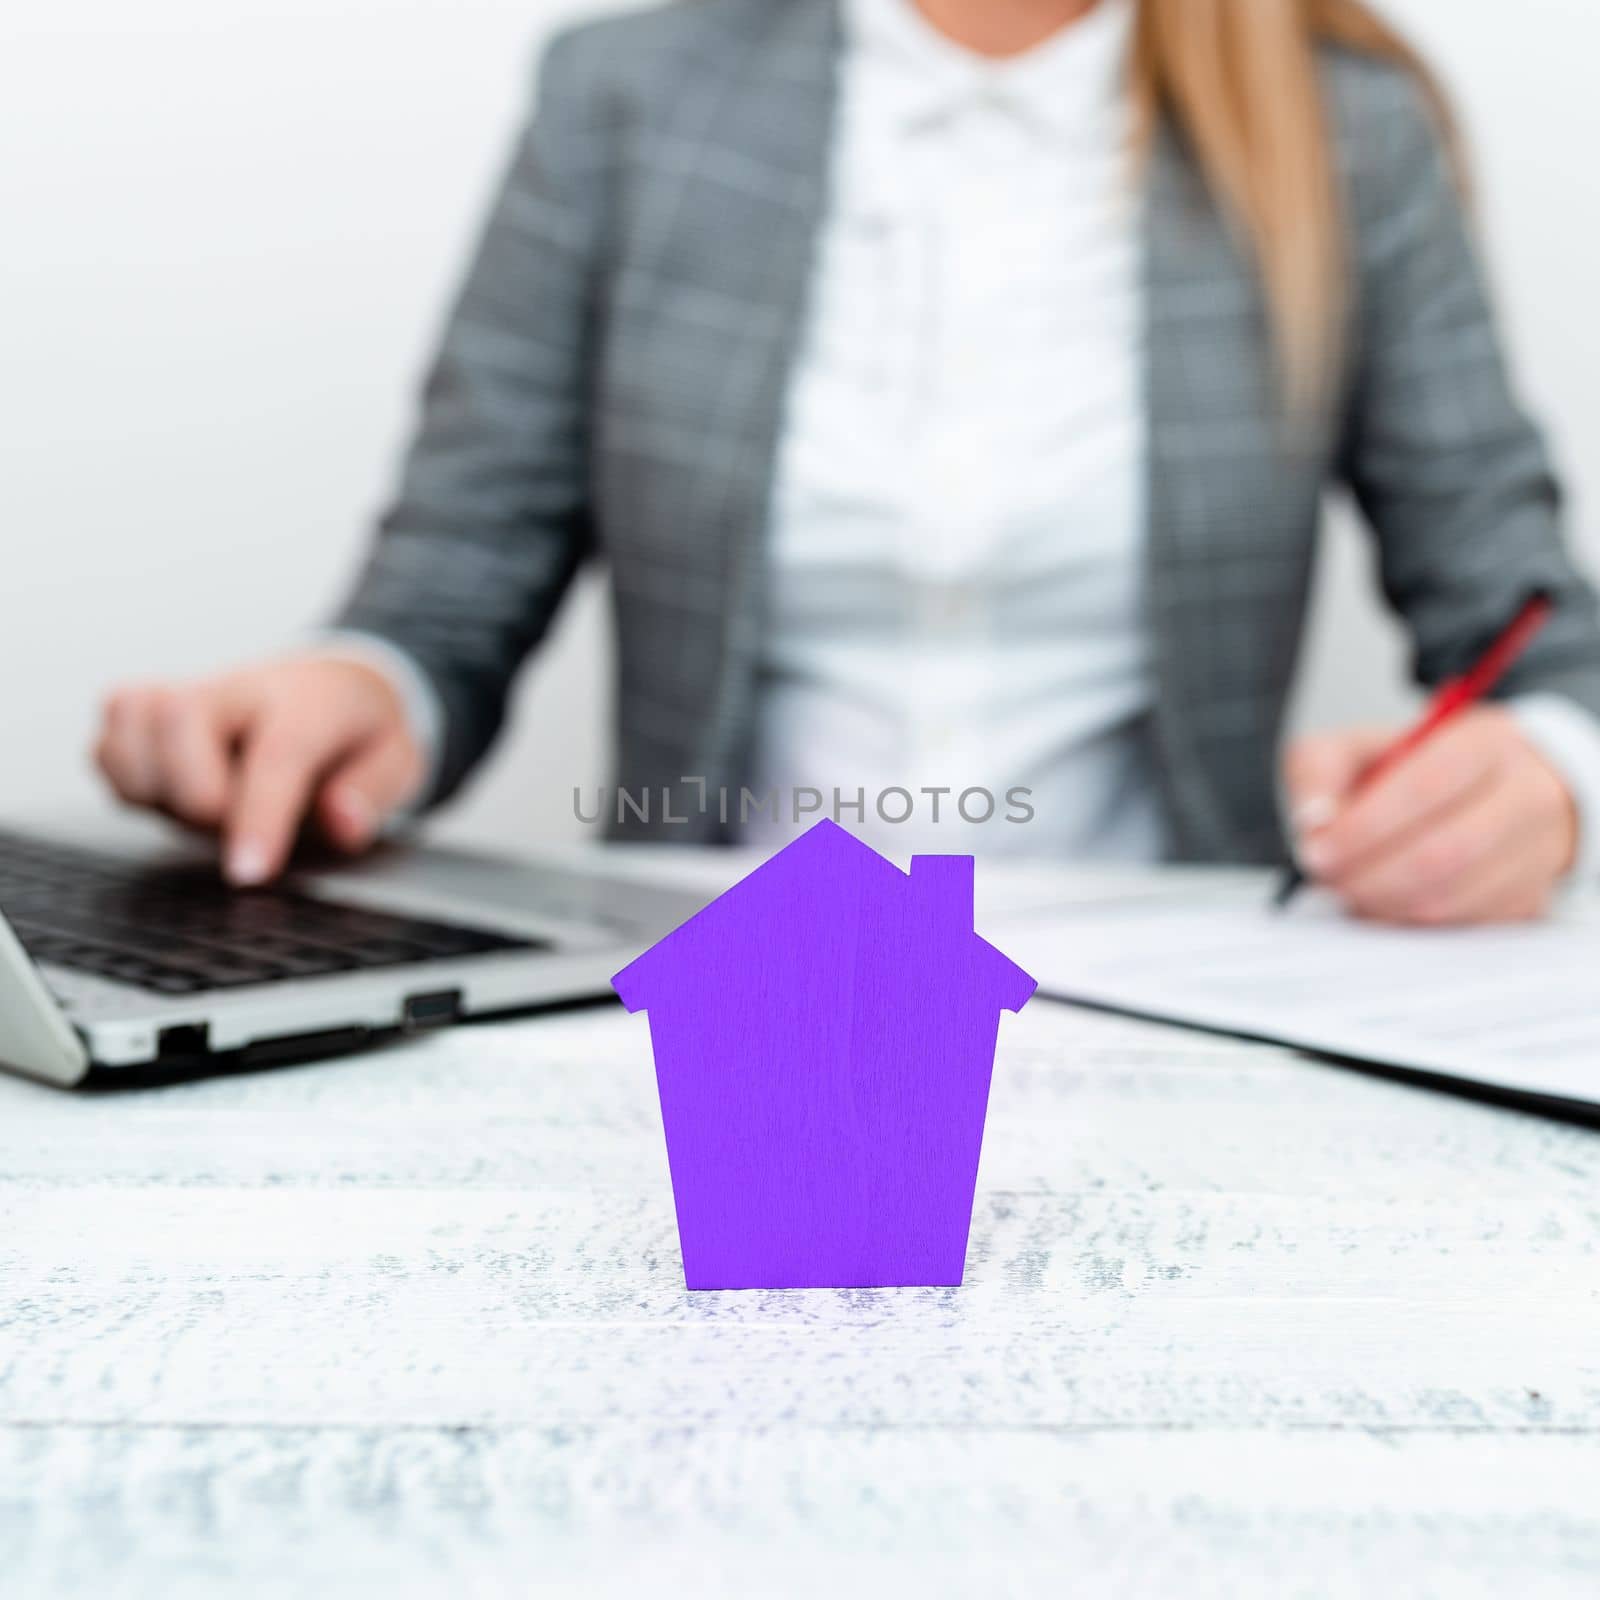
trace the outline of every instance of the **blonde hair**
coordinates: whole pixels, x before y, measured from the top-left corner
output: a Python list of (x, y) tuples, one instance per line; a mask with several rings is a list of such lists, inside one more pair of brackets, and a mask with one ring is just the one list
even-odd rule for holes
[(1344, 288), (1343, 222), (1330, 135), (1315, 58), (1319, 45), (1332, 44), (1401, 66), (1415, 77), (1462, 174), (1460, 144), (1446, 99), (1438, 83), (1412, 47), (1360, 0), (1140, 0), (1132, 65), (1132, 90), (1145, 152), (1163, 115), (1187, 137), (1212, 193), (1246, 235), (1258, 267), (1284, 395), (1297, 412), (1314, 407), (1327, 396), (1333, 381), (1347, 300)]

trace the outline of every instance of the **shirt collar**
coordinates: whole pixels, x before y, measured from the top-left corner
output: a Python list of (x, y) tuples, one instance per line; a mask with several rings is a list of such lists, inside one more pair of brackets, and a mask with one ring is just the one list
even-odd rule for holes
[(858, 64), (871, 71), (881, 90), (880, 101), (895, 127), (907, 131), (933, 124), (978, 101), (1004, 104), (1035, 127), (1054, 137), (1076, 136), (1121, 103), (1132, 24), (1132, 0), (1101, 0), (1089, 14), (1022, 55), (998, 61), (981, 56), (951, 41), (923, 18), (912, 0), (845, 0), (846, 38)]

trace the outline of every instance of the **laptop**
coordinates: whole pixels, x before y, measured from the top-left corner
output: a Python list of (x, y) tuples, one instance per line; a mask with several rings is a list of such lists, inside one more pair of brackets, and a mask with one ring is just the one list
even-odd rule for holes
[(89, 1081), (134, 1081), (336, 1054), (394, 1036), (609, 994), (609, 976), (704, 903), (706, 895), (566, 863), (522, 863), (438, 848), (392, 848), (328, 872), (303, 871), (262, 889), (234, 890), (223, 884), (213, 860), (197, 850), (95, 844), (0, 827), (0, 1068), (67, 1088)]

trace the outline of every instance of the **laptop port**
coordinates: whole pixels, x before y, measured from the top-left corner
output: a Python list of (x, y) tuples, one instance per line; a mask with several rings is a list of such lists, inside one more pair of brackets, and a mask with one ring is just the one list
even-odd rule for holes
[(204, 1024), (170, 1026), (161, 1029), (157, 1036), (157, 1062), (164, 1064), (191, 1060), (209, 1055), (209, 1026)]
[(410, 1032), (443, 1026), (457, 1020), (460, 1016), (461, 992), (458, 988), (408, 996), (403, 1006), (403, 1024)]

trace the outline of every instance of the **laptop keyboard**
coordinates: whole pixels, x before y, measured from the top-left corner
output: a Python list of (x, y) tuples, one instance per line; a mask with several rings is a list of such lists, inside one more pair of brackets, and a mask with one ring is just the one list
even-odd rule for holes
[(543, 941), (336, 904), (279, 886), (243, 891), (227, 887), (211, 866), (154, 867), (0, 831), (0, 909), (32, 958), (170, 996), (498, 952), (549, 948)]

